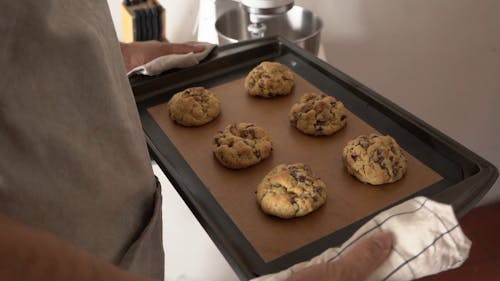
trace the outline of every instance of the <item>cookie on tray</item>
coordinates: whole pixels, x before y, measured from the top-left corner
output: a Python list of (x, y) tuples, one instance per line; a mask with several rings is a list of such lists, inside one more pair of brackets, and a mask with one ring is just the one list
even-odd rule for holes
[(292, 71), (280, 63), (276, 62), (271, 62), (265, 61), (250, 71), (245, 80), (244, 85), (246, 90), (249, 95), (267, 98), (278, 96), (289, 95), (294, 87), (294, 75)]
[(372, 134), (368, 135), (362, 135), (348, 142), (343, 151), (343, 160), (348, 172), (362, 182), (377, 185), (394, 182), (402, 178), (406, 172), (407, 168), (407, 160), (402, 149), (394, 139), (390, 136), (383, 136), (379, 134)]
[(282, 218), (291, 218), (304, 216), (314, 211), (320, 207), (326, 202), (327, 196), (326, 184), (320, 179), (314, 176), (310, 166), (300, 163), (286, 165), (282, 164), (278, 165), (267, 174), (257, 188), (257, 200), (263, 212)]
[(220, 102), (216, 95), (203, 87), (192, 87), (177, 93), (172, 97), (168, 104), (170, 118), (180, 125), (187, 126), (201, 126), (215, 119), (220, 113)]
[(343, 128), (345, 126), (347, 113), (345, 108), (342, 102), (337, 100), (333, 97), (328, 95), (315, 93), (306, 93), (300, 98), (299, 102), (293, 105), (289, 113), (289, 118), (291, 125), (295, 127), (302, 132), (309, 135), (319, 136), (322, 135), (331, 135)]
[(212, 146), (212, 150), (215, 156), (221, 164), (228, 168), (235, 169), (245, 168), (256, 164), (269, 157), (272, 150), (272, 142), (271, 138), (265, 130), (251, 123), (240, 123), (228, 125), (223, 131), (219, 131), (214, 137)]

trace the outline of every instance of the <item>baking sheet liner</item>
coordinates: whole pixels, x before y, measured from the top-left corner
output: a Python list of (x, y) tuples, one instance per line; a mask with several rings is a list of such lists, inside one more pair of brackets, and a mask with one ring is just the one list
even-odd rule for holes
[[(315, 137), (305, 135), (289, 125), (288, 112), (292, 105), (306, 92), (322, 92), (296, 73), (296, 82), (292, 95), (270, 99), (256, 98), (246, 94), (243, 85), (243, 78), (210, 88), (221, 100), (221, 115), (215, 120), (201, 127), (185, 127), (177, 125), (168, 117), (167, 103), (163, 103), (148, 108), (149, 113), (176, 147), (217, 201), (265, 262), (271, 261), (319, 239), (386, 207), (441, 180), (441, 176), (408, 153), (408, 172), (399, 182), (376, 187), (361, 183), (346, 172), (341, 159), (342, 149), (348, 141), (362, 134), (368, 134), (377, 131), (351, 112), (347, 113), (347, 126), (332, 136)], [(275, 166), (282, 163), (296, 163), (299, 162), (309, 164), (315, 174), (326, 183), (328, 190), (327, 203), (316, 211), (304, 217), (286, 220), (266, 215), (260, 210), (255, 198), (256, 187), (264, 176)], [(271, 135), (273, 142), (273, 151), (270, 157), (257, 165), (241, 170), (230, 170), (219, 164), (213, 155), (210, 148), (214, 134), (229, 124), (239, 122), (251, 122), (266, 129)]]

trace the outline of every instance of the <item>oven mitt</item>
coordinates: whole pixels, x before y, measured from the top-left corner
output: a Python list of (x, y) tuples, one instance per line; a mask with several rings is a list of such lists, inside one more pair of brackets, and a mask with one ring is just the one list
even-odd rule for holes
[(200, 44), (205, 46), (205, 50), (199, 53), (175, 54), (168, 55), (157, 58), (141, 66), (139, 66), (131, 70), (128, 74), (130, 76), (136, 74), (140, 74), (144, 75), (151, 76), (157, 75), (170, 69), (177, 68), (185, 68), (196, 65), (206, 57), (216, 46), (215, 44), (196, 42), (196, 44)]
[(277, 281), (286, 280), (292, 273), (311, 265), (323, 262), (333, 262), (358, 241), (365, 236), (381, 231), (392, 233), (394, 239), (393, 248), (387, 260), (367, 279), (371, 281), (388, 280), (395, 281), (412, 280), (458, 267), (468, 258), (471, 242), (463, 233), (458, 223), (451, 206), (436, 202), (424, 197), (416, 197), (379, 214), (365, 224), (347, 241), (339, 248), (330, 248), (311, 260), (297, 264), (281, 272), (252, 279), (252, 281)]

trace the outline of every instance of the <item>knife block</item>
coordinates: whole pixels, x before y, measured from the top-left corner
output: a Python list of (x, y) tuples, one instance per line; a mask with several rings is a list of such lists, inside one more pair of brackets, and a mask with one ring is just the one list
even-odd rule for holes
[(122, 42), (129, 43), (135, 41), (141, 41), (154, 40), (165, 41), (165, 26), (166, 22), (165, 13), (165, 9), (155, 0), (127, 0), (122, 3), (121, 8), (122, 30)]

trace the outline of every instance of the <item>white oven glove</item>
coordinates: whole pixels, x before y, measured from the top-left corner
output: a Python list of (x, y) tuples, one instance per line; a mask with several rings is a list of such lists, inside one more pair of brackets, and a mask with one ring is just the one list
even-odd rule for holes
[(333, 262), (363, 237), (380, 231), (389, 232), (393, 234), (393, 248), (387, 260), (367, 279), (371, 281), (388, 280), (395, 281), (412, 280), (458, 267), (468, 258), (471, 242), (463, 233), (458, 223), (451, 206), (433, 201), (424, 197), (416, 197), (379, 214), (365, 224), (347, 241), (340, 248), (329, 248), (321, 254), (308, 261), (300, 263), (280, 272), (259, 277), (251, 281), (277, 281), (286, 280), (292, 273), (311, 265), (323, 262)]

